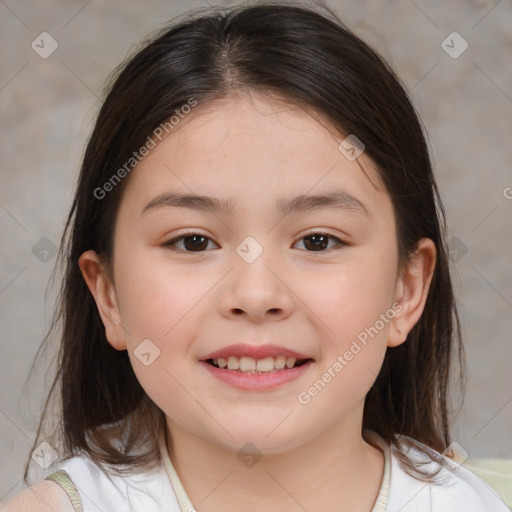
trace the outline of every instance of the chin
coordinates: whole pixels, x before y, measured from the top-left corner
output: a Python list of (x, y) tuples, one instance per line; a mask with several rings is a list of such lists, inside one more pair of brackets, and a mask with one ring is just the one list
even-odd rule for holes
[(223, 430), (221, 432), (217, 431), (218, 437), (212, 432), (210, 437), (217, 437), (220, 444), (238, 453), (241, 450), (251, 450), (251, 446), (254, 445), (259, 453), (264, 454), (277, 454), (284, 453), (297, 447), (306, 442), (304, 433), (299, 433), (295, 428), (291, 429), (291, 425), (285, 425), (286, 419), (283, 423), (283, 416), (276, 421), (275, 417), (269, 422), (259, 420), (258, 425), (239, 424), (231, 422), (227, 428), (229, 434)]

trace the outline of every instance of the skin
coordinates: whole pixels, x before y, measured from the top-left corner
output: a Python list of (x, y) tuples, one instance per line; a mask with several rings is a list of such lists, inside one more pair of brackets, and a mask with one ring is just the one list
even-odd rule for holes
[[(131, 173), (116, 221), (112, 280), (93, 251), (84, 252), (78, 264), (96, 302), (110, 344), (118, 350), (128, 350), (135, 373), (149, 396), (166, 413), (169, 455), (196, 510), (207, 512), (245, 510), (291, 511), (343, 509), (364, 512), (372, 509), (381, 484), (384, 462), (382, 451), (366, 442), (361, 434), (364, 399), (379, 371), (387, 348), (402, 344), (423, 311), (435, 263), (435, 244), (423, 238), (407, 269), (399, 270), (395, 221), (391, 199), (380, 184), (373, 162), (364, 153), (358, 158), (366, 172), (337, 149), (343, 139), (302, 110), (252, 93), (197, 108), (164, 140)], [(241, 391), (214, 378), (197, 361), (217, 348), (240, 342), (256, 344), (271, 342), (308, 354), (316, 361), (301, 377), (272, 391)], [(281, 215), (275, 208), (276, 199), (302, 194), (327, 192), (341, 188), (364, 202), (371, 216), (331, 208)], [(398, 302), (402, 309), (306, 406), (298, 402), (297, 394), (308, 389), (350, 346), (357, 335)], [(142, 207), (159, 194), (169, 190), (232, 199), (236, 208), (231, 216), (168, 206), (149, 210), (141, 216)], [(201, 252), (192, 252), (193, 243), (176, 242), (174, 251), (164, 243), (183, 233), (184, 228), (210, 239)], [(264, 250), (254, 262), (248, 264), (235, 250), (247, 236), (252, 236)], [(133, 354), (142, 340), (149, 339), (161, 353), (148, 367)], [(236, 456), (247, 442), (255, 444), (263, 458), (248, 468)], [(335, 237), (323, 251), (314, 251), (304, 237), (318, 231)]]
[(0, 512), (25, 512), (29, 511), (40, 512), (75, 512), (68, 496), (62, 487), (55, 482), (43, 480), (27, 488), (20, 492), (11, 500), (0, 507)]

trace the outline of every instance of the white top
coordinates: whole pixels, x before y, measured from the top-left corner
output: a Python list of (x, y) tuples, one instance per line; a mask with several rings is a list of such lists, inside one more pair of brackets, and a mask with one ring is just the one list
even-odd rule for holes
[[(75, 510), (79, 512), (98, 512), (98, 510), (112, 512), (196, 512), (168, 455), (164, 430), (158, 435), (162, 463), (153, 469), (121, 476), (105, 472), (84, 453), (52, 465), (50, 478), (60, 484), (68, 494)], [(470, 471), (415, 440), (400, 435), (398, 439), (408, 439), (415, 446), (411, 448), (401, 445), (409, 457), (418, 462), (426, 462), (424, 469), (432, 470), (441, 466), (436, 460), (441, 456), (449, 466), (442, 467), (438, 477), (443, 480), (441, 484), (420, 481), (407, 474), (399, 465), (395, 453), (397, 448), (385, 442), (376, 432), (366, 431), (368, 440), (383, 451), (385, 459), (384, 475), (377, 499), (371, 512), (510, 512), (507, 506), (486, 483)], [(427, 458), (415, 447), (422, 446), (431, 456)]]

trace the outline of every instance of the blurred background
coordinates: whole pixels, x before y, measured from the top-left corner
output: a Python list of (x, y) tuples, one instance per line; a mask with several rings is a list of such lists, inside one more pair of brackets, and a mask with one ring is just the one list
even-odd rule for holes
[[(465, 402), (452, 431), (459, 453), (470, 457), (463, 463), (502, 489), (512, 489), (512, 341), (510, 333), (512, 314), (512, 0), (460, 0), (447, 3), (441, 0), (334, 0), (326, 2), (347, 24), (387, 60), (405, 84), (427, 130), (436, 174), (447, 216), (454, 283), (459, 304), (468, 366), (468, 384)], [(208, 7), (206, 1), (160, 1), (128, 2), (100, 0), (45, 1), (1, 0), (0, 5), (0, 155), (0, 227), (3, 239), (0, 254), (0, 501), (9, 498), (23, 488), (23, 468), (37, 429), (37, 421), (52, 375), (40, 366), (30, 382), (26, 383), (31, 365), (49, 326), (59, 283), (48, 287), (84, 147), (98, 109), (107, 77), (149, 34), (185, 10)], [(52, 361), (54, 344), (41, 361)], [(230, 5), (212, 0), (210, 5)]]

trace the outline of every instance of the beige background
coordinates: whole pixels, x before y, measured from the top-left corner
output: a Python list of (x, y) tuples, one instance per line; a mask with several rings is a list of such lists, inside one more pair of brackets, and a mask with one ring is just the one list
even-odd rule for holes
[[(465, 405), (454, 430), (455, 439), (474, 457), (512, 458), (512, 379), (511, 375), (512, 343), (510, 332), (512, 308), (511, 248), (512, 198), (512, 156), (512, 1), (467, 0), (450, 2), (418, 0), (379, 1), (333, 0), (328, 2), (359, 35), (372, 44), (392, 65), (406, 85), (428, 131), (438, 180), (446, 210), (453, 249), (453, 266), (468, 360), (469, 382)], [(58, 245), (86, 137), (91, 127), (106, 77), (144, 36), (187, 8), (206, 6), (206, 2), (169, 2), (150, 0), (129, 3), (103, 0), (58, 2), (5, 0), (0, 3), (0, 100), (1, 146), (0, 225), (2, 240), (0, 255), (0, 324), (1, 328), (0, 393), (0, 501), (21, 489), (22, 466), (33, 438), (44, 387), (37, 382), (50, 380), (41, 370), (30, 386), (24, 387), (30, 366), (49, 324), (55, 292), (45, 292), (55, 258), (50, 244)], [(44, 60), (30, 47), (33, 40), (45, 30), (59, 43), (56, 51)], [(448, 55), (440, 44), (455, 30), (468, 42), (468, 49), (456, 59)], [(48, 250), (43, 262), (33, 253)]]

